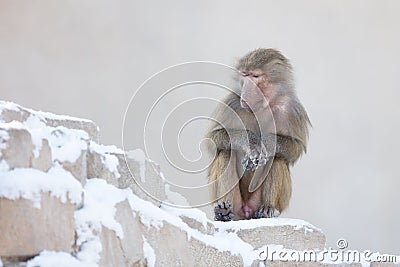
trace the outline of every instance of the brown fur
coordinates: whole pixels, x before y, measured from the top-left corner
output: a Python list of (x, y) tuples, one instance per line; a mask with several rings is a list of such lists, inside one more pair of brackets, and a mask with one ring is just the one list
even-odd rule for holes
[[(211, 185), (210, 195), (213, 201), (231, 202), (235, 220), (259, 217), (256, 212), (260, 211), (267, 217), (275, 216), (274, 210), (281, 212), (287, 208), (292, 192), (289, 165), (293, 165), (306, 150), (308, 135), (308, 128), (310, 124), (306, 111), (298, 99), (294, 90), (292, 68), (288, 60), (279, 52), (273, 49), (258, 49), (249, 53), (239, 60), (237, 68), (245, 77), (238, 78), (238, 87), (235, 92), (228, 95), (215, 113), (214, 117), (219, 123), (213, 122), (206, 136), (212, 140), (216, 147), (216, 155), (209, 169), (208, 178)], [(254, 170), (244, 170), (241, 164), (243, 158), (262, 147), (267, 151), (268, 159), (266, 165), (260, 165)], [(250, 210), (250, 215), (245, 213), (246, 208)], [(242, 106), (248, 104), (247, 108)]]

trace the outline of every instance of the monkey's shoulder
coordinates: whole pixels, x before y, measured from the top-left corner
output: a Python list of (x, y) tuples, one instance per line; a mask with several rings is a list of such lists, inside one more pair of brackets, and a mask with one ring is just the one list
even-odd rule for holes
[(271, 108), (276, 125), (276, 130), (278, 134), (280, 134), (293, 137), (302, 141), (305, 145), (307, 138), (308, 140), (309, 129), (308, 129), (311, 124), (306, 111), (304, 107), (296, 97), (292, 97), (291, 99), (283, 99), (283, 101), (279, 101), (275, 102)]
[(298, 99), (299, 98), (295, 97), (291, 96), (292, 97), (283, 97), (276, 100), (270, 105), (273, 115), (287, 120), (293, 119), (300, 120), (305, 120), (305, 122), (309, 122), (307, 113), (304, 107)]

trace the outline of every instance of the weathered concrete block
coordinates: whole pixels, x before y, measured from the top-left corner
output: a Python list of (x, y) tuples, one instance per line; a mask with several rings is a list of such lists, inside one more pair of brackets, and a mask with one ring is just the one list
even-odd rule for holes
[(189, 245), (191, 252), (192, 260), (193, 258), (192, 266), (238, 266), (236, 267), (244, 266), (241, 257), (236, 255), (232, 255), (231, 253), (226, 251), (222, 252), (213, 247), (208, 246), (202, 242), (196, 239), (192, 238), (190, 241)]
[(47, 125), (54, 127), (61, 126), (63, 126), (67, 128), (72, 129), (82, 130), (88, 133), (90, 139), (95, 141), (98, 142), (99, 140), (99, 128), (93, 121), (74, 118), (70, 117), (71, 118), (63, 118), (63, 116), (59, 116), (51, 114), (52, 116), (51, 118), (47, 116), (44, 116)]
[(12, 200), (4, 198), (0, 198), (0, 227), (1, 231), (0, 240), (0, 255), (3, 260), (11, 259), (15, 260), (28, 258), (38, 254), (43, 250), (50, 250), (71, 252), (74, 241), (74, 221), (73, 216), (76, 206), (68, 202), (63, 203), (57, 198), (51, 197), (49, 193), (43, 193), (41, 196), (41, 209), (35, 208), (32, 201), (25, 199)]
[[(298, 250), (323, 250), (325, 246), (326, 240), (325, 235), (319, 230), (315, 229), (311, 229), (306, 226), (278, 225), (280, 226), (261, 226), (254, 228), (237, 230), (238, 236), (244, 241), (252, 245), (253, 247), (258, 248), (268, 244), (273, 244), (282, 245), (284, 248)], [(269, 219), (259, 219), (264, 221), (273, 220), (280, 220), (280, 218), (273, 218)]]
[(101, 258), (98, 266), (105, 267), (122, 266), (126, 266), (124, 256), (124, 252), (121, 247), (120, 240), (115, 234), (115, 232), (107, 228), (103, 227), (101, 231), (101, 235), (100, 236), (102, 245)]
[(128, 200), (126, 200), (117, 204), (116, 207), (117, 209), (115, 217), (118, 222), (120, 222), (124, 234), (124, 238), (120, 240), (121, 246), (124, 253), (125, 265), (130, 266), (143, 262), (143, 239), (140, 230), (140, 221), (139, 216), (134, 217), (130, 206)]
[(83, 185), (86, 183), (87, 173), (87, 151), (85, 150), (81, 150), (81, 154), (75, 162), (66, 161), (62, 161), (56, 160), (60, 163), (64, 169), (68, 171)]
[(158, 229), (154, 227), (147, 228), (146, 226), (142, 225), (142, 232), (146, 239), (149, 244), (154, 251), (156, 255), (155, 260), (156, 258), (155, 266), (193, 266), (195, 265), (192, 253), (188, 244), (188, 240), (187, 233), (176, 227), (168, 223), (163, 222), (163, 226)]
[(93, 121), (85, 119), (81, 119), (69, 116), (61, 115), (56, 115), (51, 113), (39, 111), (35, 111), (21, 106), (11, 102), (4, 101), (0, 101), (0, 121), (6, 123), (16, 120), (14, 121), (24, 122), (32, 115), (37, 117), (44, 121), (49, 126), (55, 127), (59, 126), (63, 126), (70, 129), (75, 129), (82, 130), (88, 133), (91, 140), (98, 142), (99, 138), (99, 128)]
[(142, 150), (138, 149), (133, 151), (127, 151), (125, 155), (118, 155), (121, 168), (121, 175), (127, 177), (124, 181), (125, 184), (132, 189), (132, 191), (140, 197), (158, 206), (162, 201), (166, 199), (165, 192), (165, 184), (160, 170), (160, 166), (154, 162), (145, 158), (145, 154)]
[[(139, 197), (156, 205), (160, 205), (161, 201), (165, 199), (164, 182), (160, 173), (160, 169), (158, 165), (146, 159), (135, 159), (128, 156), (126, 158), (122, 150), (116, 151), (115, 147), (107, 151), (107, 146), (102, 146), (99, 149), (99, 145), (91, 143), (88, 150), (87, 163), (87, 178), (98, 178), (105, 179), (108, 183), (120, 188), (131, 188), (134, 194), (138, 195)], [(114, 161), (113, 157), (118, 162), (110, 164), (108, 161)]]
[[(109, 169), (107, 165), (107, 157), (111, 156), (112, 157), (116, 157), (115, 154), (109, 153), (110, 154), (100, 153), (92, 149), (90, 145), (87, 154), (87, 178), (100, 178), (106, 180), (108, 183), (120, 188), (119, 185), (120, 181), (119, 180), (118, 174)], [(120, 167), (118, 166), (117, 172)], [(119, 161), (117, 164), (119, 165)]]
[[(35, 120), (36, 125), (32, 129), (22, 123), (15, 121), (7, 123), (0, 123), (0, 161), (3, 161), (1, 170), (5, 165), (8, 169), (21, 168), (32, 168), (47, 171), (52, 165), (54, 160), (58, 162), (68, 171), (70, 171), (83, 185), (87, 176), (86, 163), (86, 149), (89, 140), (86, 133), (71, 130), (64, 128), (48, 128), (40, 119)], [(68, 160), (69, 157), (63, 156), (78, 152), (76, 159)], [(57, 152), (56, 158), (54, 152)]]
[(0, 130), (3, 134), (0, 134), (0, 161), (4, 160), (9, 169), (20, 168), (34, 168), (43, 171), (47, 171), (52, 165), (52, 156), (48, 141), (45, 139), (41, 139), (41, 148), (37, 151), (37, 155), (33, 152), (36, 148), (32, 141), (32, 137), (30, 133), (27, 129), (19, 128), (23, 125), (14, 125), (17, 123), (12, 123), (8, 125), (3, 123), (4, 127), (0, 126)]
[(141, 234), (140, 224), (138, 216), (134, 218), (128, 201), (126, 200), (116, 205), (117, 210), (115, 219), (121, 224), (124, 236), (121, 238), (117, 237), (115, 232), (104, 227), (102, 228), (101, 237), (102, 248), (99, 266), (103, 267), (126, 266), (140, 266), (145, 263), (143, 256), (143, 240)]
[(32, 168), (37, 169), (43, 171), (47, 171), (52, 165), (52, 159), (51, 150), (47, 139), (42, 139), (42, 145), (40, 150), (39, 151), (39, 156), (37, 157), (33, 157), (32, 160)]
[(213, 224), (209, 221), (205, 225), (201, 222), (198, 221), (193, 218), (185, 216), (186, 215), (183, 215), (179, 216), (188, 226), (201, 232), (201, 233), (211, 235), (215, 233), (215, 228)]
[(62, 127), (53, 128), (43, 125), (43, 127), (48, 127), (50, 132), (51, 133), (44, 136), (49, 139), (50, 144), (52, 153), (52, 158), (53, 162), (56, 162), (63, 166), (64, 169), (72, 173), (72, 174), (82, 185), (85, 184), (87, 175), (87, 151), (89, 140), (87, 133), (81, 130), (73, 130)]
[[(39, 193), (41, 208), (37, 208), (39, 203), (19, 198), (3, 184), (3, 196), (0, 200), (0, 263), (6, 267), (25, 266), (24, 262), (44, 250), (50, 250), (48, 256), (54, 253), (58, 265), (63, 262), (62, 254), (80, 266), (95, 265), (106, 267), (116, 266), (120, 267), (147, 266), (153, 263), (157, 266), (241, 266), (248, 265), (316, 267), (324, 266), (359, 267), (359, 263), (348, 264), (338, 263), (260, 261), (257, 257), (258, 250), (269, 244), (278, 248), (301, 251), (310, 250), (324, 250), (325, 237), (320, 230), (300, 220), (276, 218), (224, 223), (212, 222), (194, 212), (176, 214), (166, 213), (166, 209), (159, 209), (160, 202), (165, 199), (165, 183), (158, 165), (147, 158), (141, 150), (125, 152), (114, 147), (97, 145), (93, 141), (98, 141), (98, 128), (92, 121), (30, 110), (9, 102), (0, 101), (0, 174), (4, 175), (16, 168), (31, 168), (41, 170), (39, 178), (53, 171), (52, 166), (64, 172), (75, 185), (71, 187), (77, 196), (82, 194), (80, 184), (59, 166), (57, 162), (84, 185), (87, 178), (102, 178), (90, 180), (85, 187), (87, 199), (86, 206), (75, 213), (82, 215), (74, 218), (74, 213), (81, 199), (64, 203), (49, 194), (56, 193), (65, 186), (56, 184), (44, 193)], [(400, 264), (374, 262), (370, 266), (400, 266)], [(26, 176), (9, 176), (11, 182), (18, 178), (31, 178), (29, 172)], [(18, 183), (24, 189), (31, 184), (23, 180)], [(53, 178), (40, 185), (48, 185)], [(43, 253), (35, 259), (47, 256)], [(128, 190), (118, 190), (130, 188), (135, 195)], [(23, 191), (19, 197), (28, 192)], [(105, 181), (115, 186), (107, 185)]]
[(22, 122), (26, 120), (31, 114), (30, 112), (18, 105), (12, 102), (0, 101), (0, 121), (7, 123), (8, 123), (15, 120), (16, 121)]
[(2, 144), (0, 147), (0, 160), (5, 160), (5, 161), (10, 169), (19, 168), (29, 168), (32, 164), (33, 154), (33, 150), (34, 146), (32, 143), (31, 135), (27, 130), (23, 129), (11, 128), (5, 129), (0, 126), (0, 130), (4, 132), (0, 136), (0, 143)]

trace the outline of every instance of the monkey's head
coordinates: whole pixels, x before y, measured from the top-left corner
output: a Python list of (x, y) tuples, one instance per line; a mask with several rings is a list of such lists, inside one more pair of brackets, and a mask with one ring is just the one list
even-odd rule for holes
[(250, 52), (241, 58), (237, 63), (236, 67), (240, 74), (239, 80), (240, 94), (240, 103), (243, 108), (256, 112), (263, 108), (267, 108), (270, 101), (279, 95), (286, 94), (293, 89), (293, 82), (292, 67), (287, 58), (283, 56), (280, 52), (274, 49), (267, 49), (261, 48)]

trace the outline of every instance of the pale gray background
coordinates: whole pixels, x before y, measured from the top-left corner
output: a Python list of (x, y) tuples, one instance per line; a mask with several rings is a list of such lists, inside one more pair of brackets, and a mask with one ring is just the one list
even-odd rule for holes
[(304, 219), (323, 229), (328, 238), (328, 245), (335, 247), (337, 238), (347, 238), (351, 249), (363, 249), (400, 254), (399, 241), (400, 210), (398, 193), (400, 182), (398, 173), (400, 142), (398, 136), (400, 125), (399, 89), (400, 31), (400, 1), (354, 1), (342, 0), (320, 1), (198, 1), (194, 3), (187, 1), (20, 1), (0, 1), (0, 98), (16, 102), (27, 107), (92, 119), (101, 127), (101, 143), (121, 145), (121, 125), (125, 109), (132, 94), (144, 80), (156, 72), (173, 64), (194, 60), (209, 60), (231, 65), (244, 53), (258, 47), (277, 47), (291, 60), (295, 68), (299, 95), (309, 113), (314, 126), (311, 135), (308, 154), (302, 158), (293, 171), (294, 191), (290, 208), (283, 216)]

